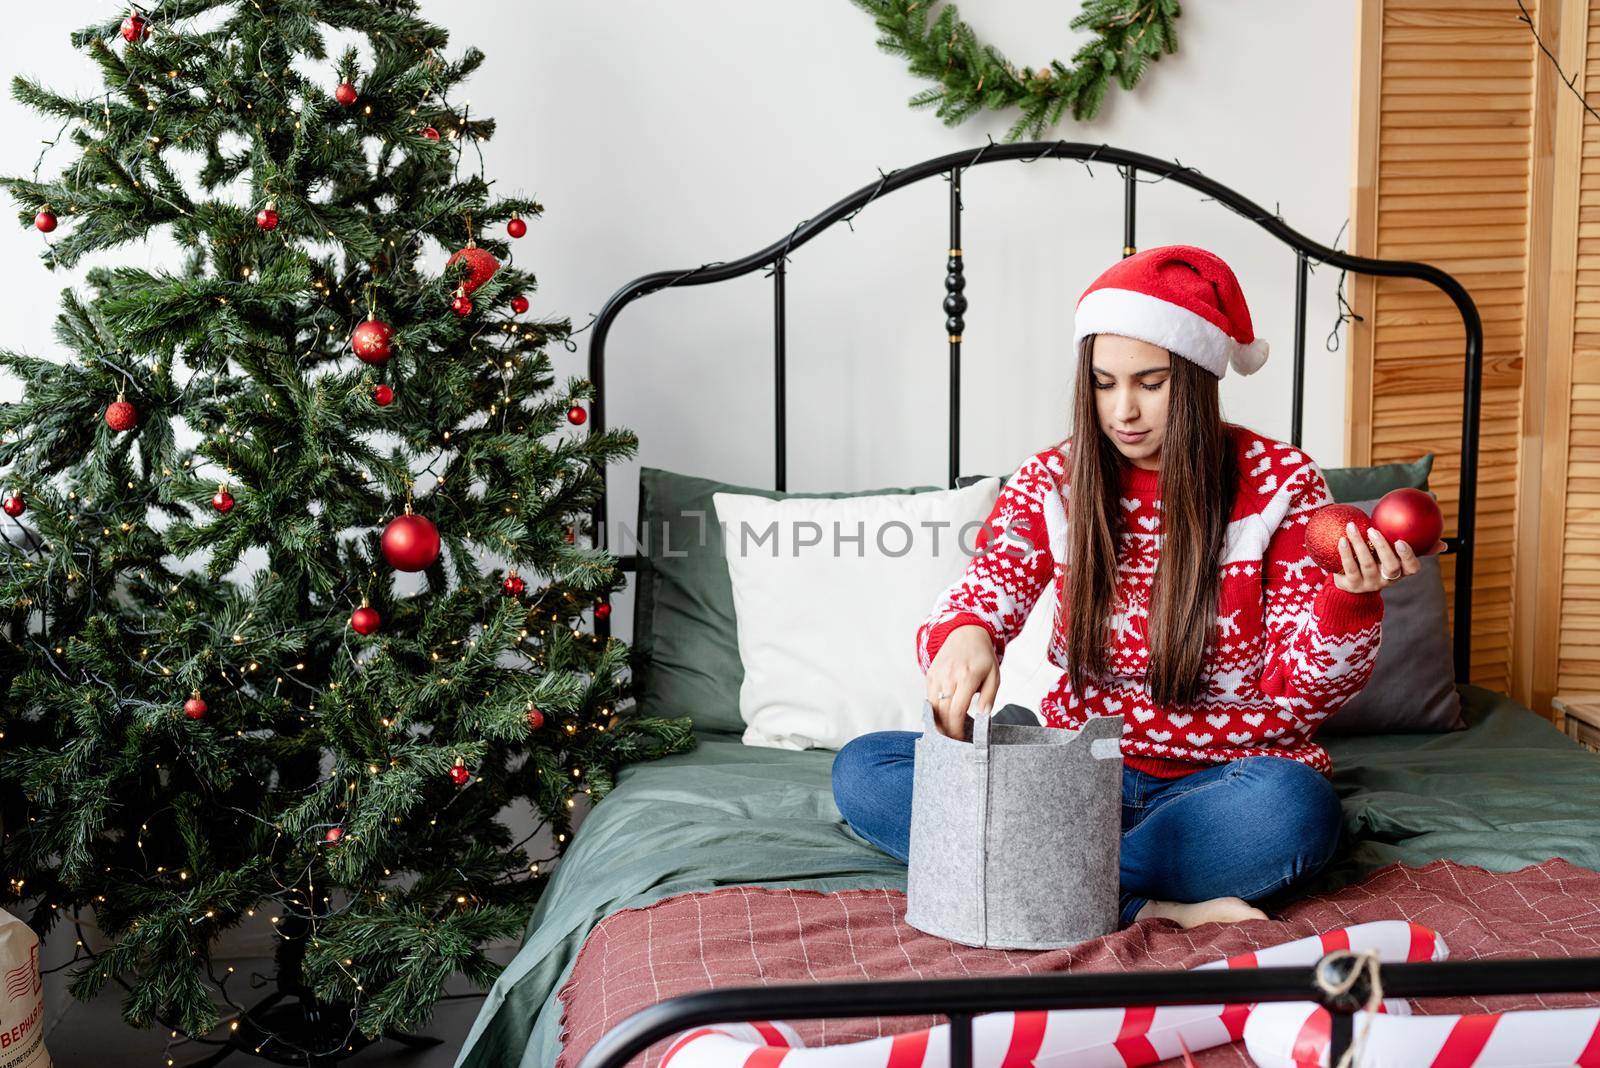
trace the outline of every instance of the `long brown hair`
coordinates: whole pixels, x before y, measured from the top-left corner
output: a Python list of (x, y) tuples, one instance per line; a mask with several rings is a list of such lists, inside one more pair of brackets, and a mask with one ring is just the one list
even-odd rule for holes
[[(1190, 704), (1200, 695), (1204, 661), (1215, 625), (1220, 556), (1237, 483), (1236, 462), (1218, 401), (1219, 378), (1188, 360), (1174, 355), (1171, 361), (1167, 423), (1161, 455), (1159, 482), (1162, 504), (1162, 539), (1150, 596), (1148, 694), (1156, 705)], [(1122, 512), (1119, 506), (1121, 456), (1100, 427), (1095, 401), (1091, 335), (1080, 342), (1069, 461), (1067, 562), (1060, 597), (1067, 625), (1067, 669), (1075, 691), (1100, 682), (1106, 674)]]

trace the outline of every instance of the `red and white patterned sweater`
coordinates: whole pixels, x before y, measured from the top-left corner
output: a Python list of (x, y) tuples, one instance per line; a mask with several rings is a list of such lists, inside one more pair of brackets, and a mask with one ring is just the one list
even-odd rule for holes
[[(1157, 707), (1146, 696), (1150, 591), (1162, 540), (1159, 473), (1121, 462), (1121, 520), (1108, 678), (1078, 694), (1065, 673), (1038, 712), (1049, 726), (1075, 727), (1092, 715), (1124, 715), (1124, 764), (1167, 778), (1211, 765), (1262, 754), (1296, 759), (1326, 774), (1332, 768), (1326, 751), (1311, 738), (1320, 724), (1367, 683), (1378, 651), (1383, 610), (1381, 595), (1342, 591), (1305, 550), (1304, 533), (1309, 514), (1332, 499), (1319, 465), (1295, 448), (1230, 423), (1228, 432), (1237, 450), (1239, 479), (1220, 562), (1219, 610), (1204, 666), (1206, 694), (1192, 706)], [(1030, 456), (1007, 481), (976, 541), (976, 552), (961, 576), (940, 595), (930, 616), (916, 633), (917, 655), (925, 673), (951, 630), (974, 623), (988, 631), (1001, 658), (1052, 577), (1061, 582), (1067, 541), (1067, 442)], [(1059, 667), (1066, 668), (1064, 619), (1056, 604), (1048, 656)]]

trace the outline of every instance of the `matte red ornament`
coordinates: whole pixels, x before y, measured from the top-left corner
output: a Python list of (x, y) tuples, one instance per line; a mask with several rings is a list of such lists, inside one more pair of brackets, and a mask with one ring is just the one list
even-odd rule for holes
[(212, 507), (220, 513), (227, 513), (234, 507), (235, 501), (234, 497), (224, 488), (219, 487), (219, 489), (212, 499)]
[(351, 334), (351, 347), (359, 359), (370, 364), (380, 364), (388, 360), (392, 355), (393, 328), (388, 324), (370, 315), (368, 319), (359, 324)]
[(505, 594), (511, 596), (519, 596), (526, 590), (526, 582), (514, 570), (502, 581), (502, 588)]
[(461, 758), (457, 758), (456, 762), (449, 770), (449, 775), (452, 781), (458, 786), (465, 785), (468, 781), (470, 777), (470, 773)]
[(510, 305), (514, 313), (519, 315), (525, 313), (528, 309), (530, 305), (528, 299), (524, 296), (519, 294), (511, 299)]
[(256, 226), (265, 231), (273, 231), (279, 226), (279, 216), (274, 204), (270, 202), (256, 214)]
[(372, 396), (375, 403), (381, 407), (386, 407), (393, 403), (395, 396), (393, 388), (386, 384), (379, 384), (374, 387)]
[(361, 635), (369, 635), (377, 631), (381, 624), (381, 617), (379, 613), (364, 602), (363, 605), (354, 610), (350, 618), (350, 627)]
[(594, 610), (594, 615), (597, 620), (603, 620), (608, 619), (611, 612), (611, 607), (608, 601), (597, 604)]
[(456, 252), (447, 260), (446, 267), (447, 272), (459, 263), (465, 264), (465, 273), (460, 280), (460, 291), (469, 295), (496, 273), (500, 264), (491, 253), (469, 241), (467, 246)]
[(381, 537), (381, 550), (387, 561), (398, 570), (412, 572), (424, 570), (439, 558), (441, 544), (439, 532), (431, 521), (410, 511), (408, 506), (407, 512), (391, 521), (386, 527)]
[(23, 514), (26, 509), (26, 504), (23, 498), (17, 494), (10, 494), (4, 500), (3, 505), (0, 505), (8, 516), (15, 518)]
[(130, 43), (140, 42), (149, 36), (149, 26), (147, 20), (138, 13), (129, 13), (121, 24), (120, 33), (124, 40)]
[(190, 720), (199, 720), (205, 717), (209, 709), (207, 704), (197, 690), (192, 692), (191, 697), (185, 701), (183, 708), (184, 713)]
[(341, 82), (334, 91), (334, 98), (340, 104), (346, 107), (353, 106), (360, 97), (354, 85), (348, 82)]
[(1305, 547), (1316, 563), (1330, 573), (1343, 574), (1344, 568), (1339, 549), (1339, 538), (1346, 536), (1346, 523), (1354, 522), (1360, 536), (1364, 538), (1372, 524), (1368, 516), (1360, 508), (1346, 504), (1329, 504), (1318, 509), (1308, 520), (1305, 532)]
[(424, 127), (420, 130), (420, 134), (424, 137), (432, 141), (436, 141), (440, 140), (440, 134), (437, 129), (430, 125)]
[(134, 405), (120, 397), (107, 407), (103, 417), (106, 424), (114, 431), (119, 433), (128, 431), (138, 424), (138, 412)]
[(343, 828), (338, 826), (333, 826), (326, 830), (324, 836), (324, 842), (331, 844), (336, 844), (343, 838), (345, 833)]
[(527, 224), (518, 216), (514, 214), (507, 224), (507, 232), (510, 237), (516, 239), (522, 238), (527, 233)]
[(567, 528), (565, 535), (565, 539), (567, 543), (572, 544), (575, 542), (575, 530), (572, 528)]
[(576, 425), (580, 425), (587, 421), (587, 412), (579, 405), (575, 404), (568, 409), (567, 416), (569, 423)]
[(473, 310), (473, 303), (470, 298), (465, 295), (458, 292), (451, 305), (451, 309), (457, 316), (464, 317), (470, 314)]
[(1402, 488), (1390, 492), (1379, 500), (1372, 513), (1372, 522), (1392, 545), (1398, 541), (1404, 541), (1419, 556), (1428, 554), (1439, 540), (1443, 530), (1443, 519), (1436, 501), (1430, 494), (1420, 489)]
[(526, 714), (526, 720), (531, 730), (537, 730), (541, 728), (546, 720), (541, 710), (534, 706), (530, 705)]
[(58, 222), (57, 216), (46, 208), (36, 213), (34, 224), (37, 230), (43, 233), (51, 233), (57, 228)]

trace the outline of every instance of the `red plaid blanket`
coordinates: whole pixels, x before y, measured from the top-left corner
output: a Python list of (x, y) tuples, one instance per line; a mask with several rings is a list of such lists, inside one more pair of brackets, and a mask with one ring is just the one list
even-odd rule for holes
[[(1344, 926), (1382, 919), (1412, 920), (1444, 935), (1452, 958), (1600, 956), (1600, 874), (1556, 859), (1504, 874), (1442, 860), (1417, 869), (1391, 864), (1356, 885), (1289, 905), (1280, 919), (1182, 929), (1167, 921), (1148, 921), (1063, 951), (984, 950), (955, 944), (905, 926), (903, 893), (885, 890), (821, 892), (743, 886), (687, 893), (609, 915), (590, 932), (558, 997), (562, 1006), (562, 1050), (556, 1068), (573, 1068), (599, 1036), (633, 1012), (668, 997), (714, 987), (810, 981), (820, 982), (1015, 974), (1054, 971), (1123, 971), (1158, 968), (1185, 968)], [(807, 1046), (858, 1041), (933, 1026), (942, 1016), (791, 1021)], [(1418, 1012), (1447, 1013), (1598, 1004), (1600, 996), (1558, 995), (1428, 1000), (1417, 1004)], [(1249, 1066), (1241, 1043), (1196, 1054), (1197, 1065)], [(669, 1043), (663, 1040), (630, 1065), (655, 1068)]]

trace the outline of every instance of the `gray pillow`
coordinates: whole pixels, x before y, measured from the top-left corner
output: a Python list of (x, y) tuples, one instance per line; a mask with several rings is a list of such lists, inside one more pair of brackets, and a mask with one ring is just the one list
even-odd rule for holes
[[(1384, 609), (1381, 646), (1368, 685), (1324, 722), (1320, 731), (1329, 735), (1395, 732), (1437, 732), (1463, 729), (1460, 698), (1456, 688), (1447, 604), (1438, 556), (1421, 557), (1421, 571), (1382, 591)], [(1377, 499), (1349, 502), (1371, 515)]]

